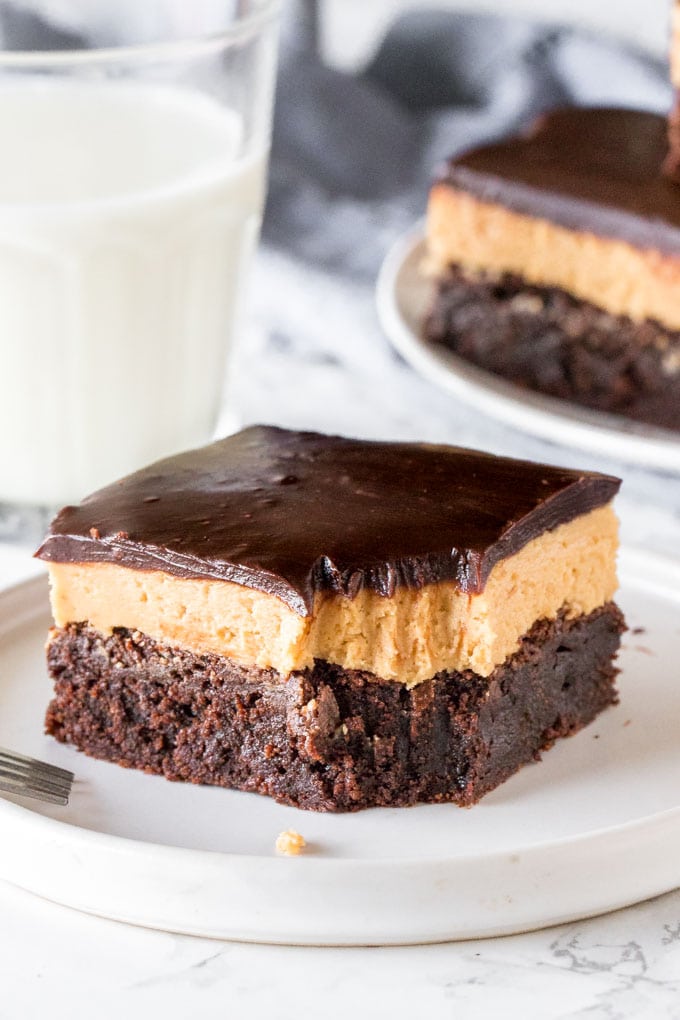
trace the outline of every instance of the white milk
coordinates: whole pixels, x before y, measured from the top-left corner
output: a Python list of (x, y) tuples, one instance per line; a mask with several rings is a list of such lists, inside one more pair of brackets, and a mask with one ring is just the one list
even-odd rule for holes
[(160, 456), (204, 442), (214, 427), (236, 302), (243, 287), (243, 267), (256, 240), (263, 202), (266, 155), (237, 159), (240, 126), (236, 117), (208, 98), (169, 87), (28, 80), (0, 88), (0, 501), (52, 504), (70, 501)]

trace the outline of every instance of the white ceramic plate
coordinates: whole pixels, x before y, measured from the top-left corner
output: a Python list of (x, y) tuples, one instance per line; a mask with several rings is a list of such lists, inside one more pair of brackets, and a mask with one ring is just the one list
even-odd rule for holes
[[(50, 695), (43, 650), (48, 618), (46, 583), (41, 577), (0, 593), (0, 743), (73, 769), (78, 777), (71, 805), (66, 809), (0, 799), (0, 877), (47, 898), (90, 912), (147, 926), (207, 936), (301, 944), (402, 944), (512, 933), (604, 912), (680, 886), (680, 682), (680, 566), (630, 551), (623, 556), (621, 602), (631, 627), (646, 628), (626, 635), (620, 682), (621, 701), (578, 735), (558, 743), (539, 764), (527, 767), (469, 811), (446, 805), (372, 810), (352, 815), (319, 815), (280, 806), (256, 795), (172, 783), (90, 759), (42, 735), (42, 718)], [(310, 851), (297, 859), (274, 856), (274, 840), (281, 830), (291, 827), (304, 834)]]
[(426, 248), (421, 230), (414, 230), (395, 244), (384, 261), (377, 283), (377, 306), (382, 327), (395, 348), (414, 369), (467, 404), (528, 434), (626, 462), (680, 474), (680, 438), (672, 432), (588, 409), (523, 389), (468, 362), (444, 348), (426, 342), (421, 335), (422, 325), (433, 295), (433, 283), (419, 271)]

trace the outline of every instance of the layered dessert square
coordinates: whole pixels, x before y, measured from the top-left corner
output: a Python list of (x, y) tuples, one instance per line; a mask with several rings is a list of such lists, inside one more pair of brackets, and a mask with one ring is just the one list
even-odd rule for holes
[(423, 329), (432, 343), (443, 344), (468, 361), (524, 387), (585, 406), (671, 429), (680, 429), (680, 190), (662, 171), (667, 151), (667, 120), (654, 114), (622, 109), (563, 109), (543, 116), (527, 134), (471, 151), (450, 161), (444, 173), (431, 189), (427, 225), (427, 270), (436, 278), (436, 298)]
[(614, 659), (624, 622), (615, 604), (617, 521), (611, 503), (620, 483), (615, 478), (502, 458), (461, 448), (422, 444), (370, 442), (254, 426), (209, 446), (159, 462), (59, 512), (38, 554), (49, 566), (54, 620), (46, 654), (56, 693), (47, 713), (47, 732), (91, 755), (169, 778), (254, 791), (303, 808), (332, 811), (444, 801), (470, 806), (561, 737), (574, 733), (616, 700)]

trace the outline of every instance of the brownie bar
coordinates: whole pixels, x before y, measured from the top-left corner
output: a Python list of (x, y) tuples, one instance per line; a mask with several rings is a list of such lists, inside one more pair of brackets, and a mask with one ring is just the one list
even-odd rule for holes
[(286, 681), (272, 670), (243, 667), (219, 655), (200, 655), (164, 646), (137, 632), (118, 628), (109, 638), (80, 623), (55, 631), (47, 651), (56, 693), (46, 715), (47, 732), (93, 756), (171, 779), (254, 791), (302, 808), (327, 811), (350, 811), (372, 806), (406, 806), (421, 802), (452, 802), (465, 806), (473, 804), (562, 736), (574, 733), (616, 700), (612, 662), (624, 624), (618, 608), (612, 602), (584, 617), (538, 621), (524, 638), (518, 651), (486, 679), (471, 672), (443, 673), (413, 688), (317, 660), (313, 669), (293, 673)]
[(526, 388), (586, 406), (670, 429), (680, 430), (680, 334), (650, 320), (635, 322), (626, 316), (615, 316), (558, 288), (531, 285), (517, 275), (465, 271), (452, 265), (440, 280), (434, 304), (424, 327), (424, 335), (433, 343), (442, 344), (469, 361)]

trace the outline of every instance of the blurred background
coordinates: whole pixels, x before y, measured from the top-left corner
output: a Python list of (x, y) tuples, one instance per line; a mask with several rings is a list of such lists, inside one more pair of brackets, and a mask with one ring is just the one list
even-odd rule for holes
[(332, 63), (348, 68), (357, 67), (367, 60), (391, 21), (397, 15), (409, 9), (420, 8), (467, 11), (477, 13), (493, 12), (510, 15), (526, 15), (538, 19), (560, 21), (596, 31), (603, 31), (646, 49), (658, 56), (665, 56), (668, 40), (669, 0), (548, 0), (441, 0), (437, 3), (419, 2), (412, 0), (319, 0), (319, 6), (323, 8), (322, 42), (324, 54)]
[[(242, 329), (232, 360), (219, 432), (257, 421), (368, 437), (451, 442), (539, 460), (607, 470), (625, 476), (624, 494), (680, 517), (680, 479), (520, 433), (470, 409), (423, 378), (401, 360), (381, 331), (375, 307), (375, 281), (386, 253), (424, 216), (429, 186), (442, 160), (455, 152), (520, 129), (543, 109), (566, 104), (632, 106), (665, 114), (672, 103), (667, 61), (672, 0), (443, 0), (421, 3), (405, 0), (285, 0), (267, 206)], [(84, 11), (98, 44), (124, 43), (130, 34), (140, 40), (159, 6), (166, 14), (166, 37), (190, 35), (199, 11), (202, 25), (240, 0), (120, 0), (117, 5), (98, 0), (0, 0), (0, 39), (6, 47), (30, 47), (37, 19), (51, 26), (51, 45), (77, 46)]]
[[(357, 68), (369, 58), (392, 20), (406, 11), (416, 9), (465, 11), (480, 14), (488, 12), (562, 22), (597, 31), (603, 31), (642, 47), (660, 57), (666, 53), (669, 0), (516, 0), (370, 0), (285, 0), (290, 12), (317, 9), (321, 17), (321, 39), (324, 55), (333, 64), (347, 68)], [(239, 5), (237, 0), (166, 0), (161, 5), (160, 0), (121, 0), (113, 14), (113, 5), (102, 0), (3, 0), (0, 9), (7, 20), (27, 12), (45, 15), (67, 32), (77, 32), (83, 10), (88, 10), (88, 18), (99, 6), (102, 35), (107, 34), (111, 40), (126, 33), (126, 25), (134, 24), (138, 38), (148, 24), (149, 37), (157, 37), (157, 10), (161, 7), (168, 12), (168, 24), (178, 37), (190, 33), (200, 11), (201, 24), (211, 15), (218, 25), (226, 8)]]

